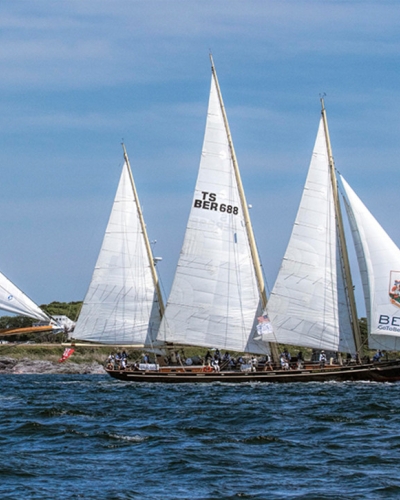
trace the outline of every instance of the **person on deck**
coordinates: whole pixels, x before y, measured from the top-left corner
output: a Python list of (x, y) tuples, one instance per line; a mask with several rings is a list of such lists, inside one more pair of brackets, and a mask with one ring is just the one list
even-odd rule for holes
[(326, 355), (323, 349), (320, 354), (319, 359), (320, 367), (323, 368), (324, 368), (327, 360)]
[(303, 360), (303, 355), (301, 351), (299, 351), (299, 353), (297, 355), (297, 366), (298, 370), (301, 370), (303, 365), (304, 359)]
[(282, 353), (280, 359), (281, 368), (284, 370), (289, 370), (289, 363), (284, 353)]
[(220, 368), (218, 359), (214, 359), (212, 362), (212, 366), (215, 372), (220, 372)]
[(380, 358), (384, 356), (383, 355), (380, 349), (374, 354), (372, 361), (375, 362), (380, 362)]
[(267, 353), (264, 367), (264, 371), (267, 371), (268, 369), (273, 370), (271, 358), (272, 357), (268, 354)]

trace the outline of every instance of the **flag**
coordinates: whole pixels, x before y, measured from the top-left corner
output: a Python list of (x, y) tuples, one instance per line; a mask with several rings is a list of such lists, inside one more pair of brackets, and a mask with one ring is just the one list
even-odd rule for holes
[(258, 334), (262, 337), (264, 335), (272, 334), (273, 333), (273, 329), (268, 316), (267, 314), (262, 315), (264, 316), (257, 317), (258, 322), (257, 329)]
[(73, 354), (73, 353), (75, 349), (71, 348), (66, 348), (61, 358), (58, 360), (60, 363), (64, 361)]

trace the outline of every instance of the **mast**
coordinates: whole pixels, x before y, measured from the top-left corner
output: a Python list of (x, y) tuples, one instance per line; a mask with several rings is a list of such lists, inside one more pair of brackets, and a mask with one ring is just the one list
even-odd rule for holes
[(164, 311), (164, 305), (159, 284), (158, 276), (155, 268), (154, 259), (149, 241), (143, 216), (132, 173), (129, 160), (124, 143), (122, 143), (124, 158), (127, 164), (128, 168), (129, 176), (131, 183), (133, 191), (139, 217), (141, 227), (145, 243), (145, 245), (151, 272), (158, 299), (160, 312), (162, 318)]
[(354, 288), (352, 280), (345, 236), (338, 192), (337, 181), (334, 160), (332, 152), (326, 113), (323, 96), (321, 98), (321, 111), (324, 127), (330, 172), (333, 194), (340, 247), (342, 252), (344, 277), (346, 291), (349, 302), (351, 321), (356, 352), (360, 356), (362, 353), (362, 348), (361, 335), (358, 320), (357, 311), (354, 293)]
[[(245, 223), (246, 231), (248, 237), (252, 259), (256, 277), (259, 293), (262, 303), (262, 309), (264, 310), (267, 304), (267, 300), (264, 282), (259, 258), (256, 246), (254, 235), (251, 224), (248, 208), (243, 187), (241, 180), (240, 173), (232, 139), (228, 121), (214, 64), (212, 56), (210, 53), (211, 69), (215, 82), (219, 101), (225, 126), (230, 151), (239, 193)], [(275, 343), (270, 343), (271, 356), (275, 362), (279, 359), (278, 349)]]

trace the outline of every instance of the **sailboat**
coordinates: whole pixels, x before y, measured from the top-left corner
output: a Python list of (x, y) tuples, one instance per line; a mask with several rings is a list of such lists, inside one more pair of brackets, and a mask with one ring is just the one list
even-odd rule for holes
[(89, 287), (73, 334), (74, 339), (103, 344), (144, 348), (150, 348), (157, 344), (156, 338), (164, 308), (158, 277), (150, 244), (127, 153), (123, 144), (124, 162), (117, 190), (105, 234)]
[[(361, 358), (362, 346), (338, 191), (338, 185), (329, 136), (328, 126), (323, 99), (321, 119), (302, 198), (290, 240), (275, 284), (267, 305), (263, 282), (259, 275), (259, 260), (252, 246), (254, 241), (239, 173), (215, 69), (212, 62), (212, 80), (206, 130), (197, 183), (184, 242), (175, 278), (158, 335), (159, 340), (187, 345), (210, 346), (259, 354), (272, 352), (276, 361), (276, 342), (323, 350), (355, 354), (357, 359)], [(400, 251), (342, 178), (346, 197), (345, 204), (349, 215), (363, 281), (370, 331), (369, 346), (396, 347), (400, 336)], [(189, 383), (194, 382), (291, 382), (368, 380), (373, 381), (400, 381), (400, 360), (376, 363), (365, 362), (319, 366), (305, 363), (300, 369), (291, 370), (207, 372), (204, 368), (141, 370), (110, 370), (109, 374), (118, 379), (141, 382)]]
[(18, 315), (38, 320), (43, 324), (43, 326), (20, 328), (5, 329), (0, 331), (0, 336), (20, 334), (23, 333), (40, 332), (51, 331), (56, 326), (54, 321), (34, 302), (2, 273), (0, 273), (0, 309)]

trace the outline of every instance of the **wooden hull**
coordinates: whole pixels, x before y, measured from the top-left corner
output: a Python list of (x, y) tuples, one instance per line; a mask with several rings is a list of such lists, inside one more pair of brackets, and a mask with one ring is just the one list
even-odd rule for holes
[(106, 370), (111, 377), (125, 381), (148, 383), (211, 383), (215, 382), (228, 383), (264, 382), (273, 383), (315, 382), (338, 381), (358, 381), (391, 382), (400, 381), (400, 360), (378, 363), (374, 364), (334, 367), (329, 366), (323, 369), (319, 368), (287, 371), (283, 370), (247, 372), (233, 371), (214, 372), (208, 373), (201, 371), (201, 368), (197, 369), (161, 371)]

